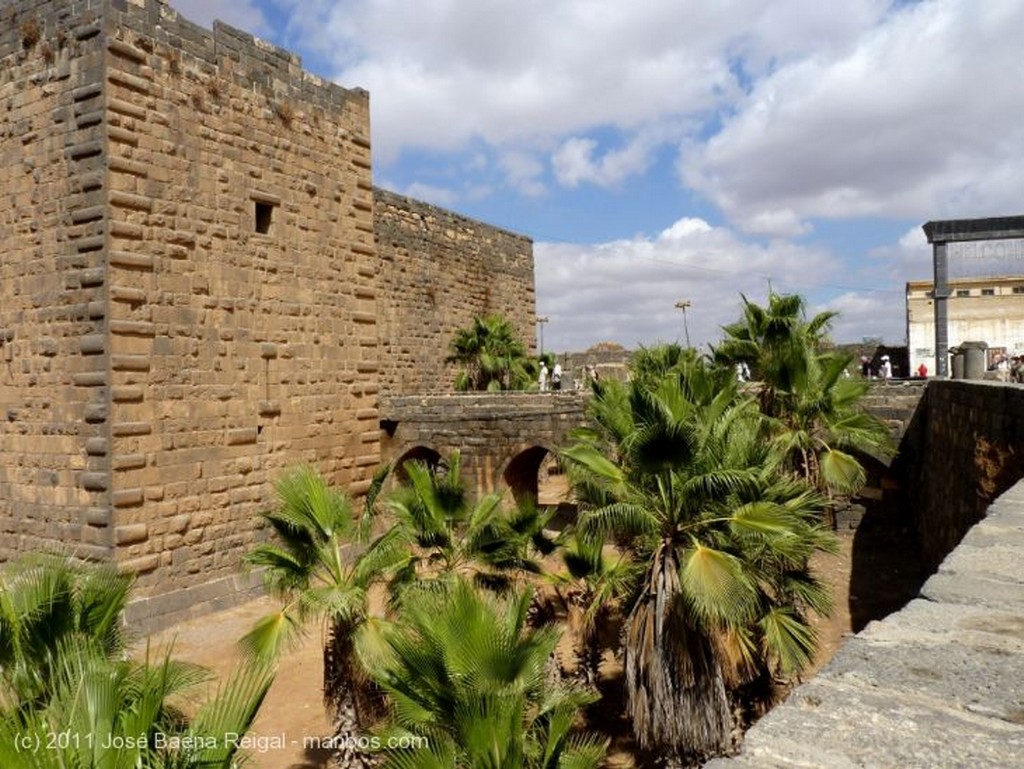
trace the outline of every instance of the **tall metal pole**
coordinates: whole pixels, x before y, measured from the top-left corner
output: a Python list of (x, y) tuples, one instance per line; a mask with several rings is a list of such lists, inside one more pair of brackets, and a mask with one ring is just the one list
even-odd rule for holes
[(680, 300), (675, 305), (676, 309), (681, 309), (683, 314), (684, 328), (687, 348), (691, 347), (686, 314), (686, 309), (691, 306), (691, 302), (688, 300)]
[(933, 266), (934, 270), (933, 291), (935, 336), (936, 373), (938, 377), (945, 378), (949, 376), (948, 365), (948, 299), (949, 295), (948, 276), (948, 243), (940, 241), (933, 243)]
[(537, 317), (536, 321), (539, 326), (539, 356), (543, 358), (544, 350), (544, 339), (543, 337), (544, 325), (549, 322), (549, 317), (545, 316)]

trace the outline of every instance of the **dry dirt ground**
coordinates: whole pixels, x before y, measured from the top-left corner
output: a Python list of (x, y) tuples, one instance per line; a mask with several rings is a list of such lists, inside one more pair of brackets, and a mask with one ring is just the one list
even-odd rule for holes
[[(869, 620), (883, 617), (904, 604), (917, 590), (925, 577), (911, 548), (906, 547), (907, 533), (891, 523), (879, 522), (869, 515), (856, 534), (841, 535), (839, 553), (820, 557), (817, 567), (832, 589), (835, 605), (832, 617), (815, 621), (821, 642), (815, 670), (829, 660), (847, 636), (863, 627)], [(259, 716), (254, 735), (265, 738), (265, 748), (253, 753), (253, 766), (263, 769), (315, 769), (327, 766), (329, 752), (316, 746), (331, 735), (321, 702), (321, 629), (312, 627), (300, 646), (282, 660), (277, 677)], [(173, 642), (174, 656), (208, 666), (221, 675), (227, 675), (237, 657), (236, 641), (249, 629), (254, 621), (274, 607), (271, 601), (262, 599), (231, 610), (182, 624), (153, 637), (150, 642), (162, 646)], [(627, 727), (624, 722), (618, 725), (623, 733), (614, 740), (608, 766), (620, 768), (633, 767)]]

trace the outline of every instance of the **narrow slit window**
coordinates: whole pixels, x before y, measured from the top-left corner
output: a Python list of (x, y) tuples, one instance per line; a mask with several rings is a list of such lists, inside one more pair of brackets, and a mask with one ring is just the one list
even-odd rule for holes
[(261, 234), (270, 234), (273, 221), (274, 205), (270, 203), (261, 201), (255, 201), (255, 209), (254, 213), (255, 227), (255, 232)]

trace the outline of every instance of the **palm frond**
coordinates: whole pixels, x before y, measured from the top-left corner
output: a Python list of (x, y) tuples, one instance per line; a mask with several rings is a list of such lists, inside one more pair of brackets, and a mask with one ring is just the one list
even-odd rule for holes
[(239, 741), (226, 739), (226, 735), (244, 736), (250, 729), (274, 679), (274, 673), (267, 665), (250, 663), (242, 665), (233, 670), (211, 700), (200, 709), (193, 720), (187, 736), (215, 736), (215, 740), (195, 740), (191, 743), (196, 746), (187, 750), (190, 760), (199, 766), (221, 769), (230, 769), (237, 764)]
[(610, 535), (618, 533), (630, 536), (638, 536), (648, 534), (655, 534), (660, 530), (661, 522), (655, 512), (644, 506), (627, 503), (614, 503), (596, 510), (589, 511), (580, 516), (579, 527), (582, 534), (586, 536), (593, 536), (604, 539)]
[(813, 654), (816, 647), (816, 635), (814, 629), (797, 617), (793, 611), (786, 607), (775, 607), (766, 613), (758, 623), (762, 633), (766, 656), (774, 660), (785, 675), (793, 675), (807, 667), (813, 659)]
[(756, 586), (752, 584), (741, 563), (734, 555), (695, 543), (684, 554), (681, 560), (680, 581), (686, 601), (697, 615), (705, 622), (712, 625), (741, 625), (751, 619), (755, 614), (758, 598)]
[(819, 465), (822, 479), (826, 487), (847, 494), (853, 494), (859, 491), (863, 487), (866, 480), (866, 474), (863, 467), (857, 459), (848, 454), (837, 449), (830, 449), (823, 452), (819, 460)]
[(293, 648), (297, 640), (302, 635), (302, 621), (287, 607), (268, 614), (256, 621), (251, 629), (238, 642), (246, 657), (266, 661), (278, 659), (283, 651)]
[(577, 444), (562, 451), (562, 456), (585, 467), (588, 471), (614, 484), (622, 484), (624, 480), (624, 475), (621, 468), (591, 446)]

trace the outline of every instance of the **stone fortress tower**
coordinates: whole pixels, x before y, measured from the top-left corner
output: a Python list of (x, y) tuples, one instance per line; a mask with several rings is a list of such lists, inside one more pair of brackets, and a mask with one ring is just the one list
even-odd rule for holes
[(532, 244), (528, 239), (373, 187), (367, 91), (340, 87), (303, 71), (298, 57), (218, 22), (208, 31), (182, 18), (163, 0), (5, 0), (0, 6), (0, 459), (0, 559), (60, 544), (84, 557), (112, 561), (139, 575), (135, 620), (158, 625), (236, 600), (252, 587), (239, 573), (240, 558), (254, 540), (256, 514), (273, 502), (273, 482), (287, 467), (312, 462), (334, 482), (358, 495), (380, 461), (380, 394), (445, 391), (452, 377), (443, 360), (451, 332), (481, 312), (502, 312), (532, 341), (534, 306)]

